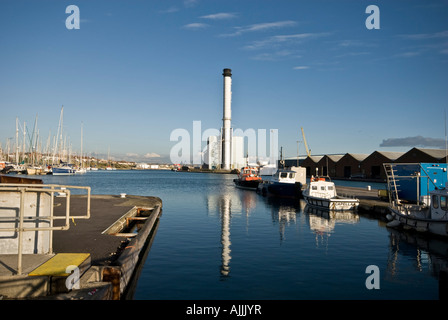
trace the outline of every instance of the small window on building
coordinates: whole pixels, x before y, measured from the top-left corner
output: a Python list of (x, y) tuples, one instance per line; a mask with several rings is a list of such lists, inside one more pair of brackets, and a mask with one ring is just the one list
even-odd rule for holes
[(328, 190), (333, 190), (335, 188), (332, 186), (328, 186)]
[(288, 176), (287, 172), (282, 172), (281, 174), (281, 178), (287, 178), (287, 174)]
[(312, 186), (312, 190), (317, 190), (317, 186)]
[(447, 207), (447, 197), (445, 196), (441, 196), (440, 199), (440, 203), (441, 209), (445, 210), (446, 212), (448, 208)]
[(439, 205), (438, 201), (438, 197), (437, 195), (433, 195), (432, 200), (432, 202), (433, 208), (437, 209)]
[(321, 186), (321, 190), (325, 190), (325, 186)]

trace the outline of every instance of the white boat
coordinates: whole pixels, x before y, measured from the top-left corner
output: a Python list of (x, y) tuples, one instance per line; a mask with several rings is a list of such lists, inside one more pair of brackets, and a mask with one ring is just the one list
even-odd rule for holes
[(304, 199), (308, 205), (321, 208), (338, 211), (347, 210), (352, 210), (356, 209), (359, 205), (359, 200), (355, 198), (348, 198), (337, 195), (336, 188), (333, 182), (324, 180), (326, 178), (315, 178), (311, 177), (310, 183), (308, 185), (307, 189), (304, 190), (302, 194)]
[(87, 170), (86, 168), (81, 168), (83, 167), (76, 169), (75, 172), (77, 174), (84, 174), (88, 171)]
[[(437, 187), (433, 190), (429, 191), (429, 197), (422, 197), (424, 202), (417, 201), (416, 204), (408, 203), (399, 199), (398, 194), (399, 185), (397, 183), (400, 177), (394, 174), (394, 164), (384, 164), (384, 166), (388, 182), (390, 202), (389, 209), (391, 214), (386, 217), (391, 220), (386, 226), (394, 228), (400, 228), (433, 234), (446, 237), (448, 236), (448, 183), (443, 187)], [(433, 182), (428, 175), (428, 179)]]

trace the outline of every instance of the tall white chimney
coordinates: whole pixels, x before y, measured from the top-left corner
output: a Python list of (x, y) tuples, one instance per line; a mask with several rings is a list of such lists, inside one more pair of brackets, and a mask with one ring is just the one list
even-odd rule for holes
[(231, 158), (231, 96), (231, 83), (232, 79), (231, 69), (224, 69), (223, 72), (224, 79), (223, 96), (223, 117), (222, 140), (222, 169), (226, 170), (230, 170)]

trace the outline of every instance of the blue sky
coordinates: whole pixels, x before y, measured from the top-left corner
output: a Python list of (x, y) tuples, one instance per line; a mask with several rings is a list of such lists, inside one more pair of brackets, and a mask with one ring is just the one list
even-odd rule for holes
[[(232, 125), (234, 129), (278, 129), (280, 143), (286, 156), (297, 156), (297, 141), (303, 141), (300, 128), (304, 128), (308, 144), (314, 154), (337, 153), (370, 153), (376, 151), (406, 151), (414, 146), (443, 147), (445, 137), (445, 112), (448, 102), (448, 1), (391, 0), (387, 1), (340, 0), (336, 1), (199, 0), (143, 1), (58, 0), (26, 1), (0, 0), (0, 144), (5, 149), (9, 137), (14, 144), (16, 116), (31, 131), (37, 114), (39, 135), (45, 145), (49, 135), (57, 133), (60, 110), (64, 105), (64, 133), (69, 137), (74, 153), (80, 149), (81, 122), (83, 126), (85, 152), (107, 154), (109, 148), (113, 157), (155, 161), (169, 159), (170, 150), (177, 143), (169, 140), (171, 132), (180, 127), (192, 132), (193, 121), (201, 121), (202, 129), (220, 128), (222, 123), (222, 69), (232, 68)], [(65, 23), (70, 14), (64, 13), (68, 5), (77, 5), (80, 11), (80, 29), (67, 30)], [(377, 5), (380, 11), (380, 29), (367, 29), (365, 23), (370, 14), (365, 12), (368, 5)], [(303, 143), (299, 144), (299, 152), (304, 153)]]

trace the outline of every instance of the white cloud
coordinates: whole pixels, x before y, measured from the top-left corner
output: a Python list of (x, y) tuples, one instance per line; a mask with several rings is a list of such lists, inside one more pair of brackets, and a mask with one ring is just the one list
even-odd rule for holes
[(232, 13), (218, 13), (214, 14), (211, 14), (202, 16), (199, 18), (214, 20), (219, 20), (236, 18), (237, 16), (236, 14)]
[(160, 158), (161, 156), (159, 154), (155, 153), (147, 153), (143, 156), (146, 158)]
[(394, 55), (397, 57), (411, 58), (412, 57), (418, 56), (422, 53), (415, 51), (408, 51), (410, 52), (406, 52)]
[(203, 29), (207, 27), (208, 27), (208, 25), (204, 23), (189, 23), (191, 24), (184, 25), (183, 28), (191, 30), (196, 30)]
[(199, 1), (197, 0), (184, 0), (183, 2), (185, 7), (192, 7), (196, 5), (196, 3), (197, 5)]
[(287, 58), (301, 58), (301, 56), (297, 54), (296, 55), (294, 51), (286, 50), (281, 50), (270, 53), (261, 53), (253, 57), (252, 59), (257, 60), (274, 61)]
[(329, 35), (329, 33), (300, 33), (302, 34), (280, 35), (272, 36), (262, 40), (255, 41), (251, 44), (245, 47), (245, 49), (259, 49), (264, 47), (269, 46), (295, 41), (299, 41)]
[(292, 68), (295, 70), (304, 70), (309, 69), (309, 66), (297, 66)]
[(288, 21), (280, 21), (276, 22), (262, 23), (254, 24), (242, 27), (235, 27), (236, 31), (232, 33), (228, 34), (224, 34), (223, 36), (235, 36), (240, 35), (247, 32), (261, 31), (265, 31), (275, 29), (286, 27), (291, 27), (296, 25), (297, 23), (294, 21), (286, 20)]
[(426, 34), (417, 34), (399, 35), (402, 37), (408, 39), (416, 40), (427, 39), (434, 39), (447, 38), (448, 36), (448, 30), (446, 31), (444, 31)]
[(138, 154), (136, 153), (126, 153), (126, 156), (129, 157), (138, 157)]
[(178, 10), (180, 9), (174, 6), (172, 6), (167, 9), (159, 11), (159, 13), (172, 13), (180, 11)]

